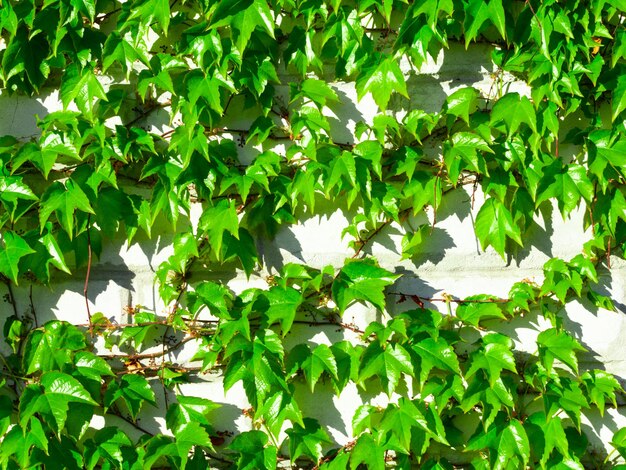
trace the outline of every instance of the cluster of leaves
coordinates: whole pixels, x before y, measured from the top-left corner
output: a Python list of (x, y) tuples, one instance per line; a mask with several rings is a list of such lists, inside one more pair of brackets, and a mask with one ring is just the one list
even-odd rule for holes
[[(323, 468), (384, 468), (389, 459), (400, 467), (449, 468), (453, 462), (470, 461), (473, 468), (581, 468), (583, 460), (597, 468), (581, 425), (582, 410), (615, 406), (621, 387), (613, 376), (601, 370), (578, 371), (577, 353), (585, 349), (563, 326), (566, 302), (580, 297), (599, 308), (614, 309), (610, 299), (594, 291), (598, 265), (626, 249), (626, 106), (624, 2), (535, 0), (311, 1), (58, 0), (45, 2), (0, 0), (0, 78), (3, 93), (35, 95), (56, 87), (64, 108), (37, 119), (38, 134), (32, 138), (0, 136), (0, 275), (15, 311), (4, 318), (4, 339), (12, 353), (0, 356), (4, 375), (0, 396), (0, 465), (4, 468), (146, 468), (166, 464), (173, 468), (206, 468), (207, 462), (242, 468), (275, 468), (281, 458)], [(483, 248), (513, 256), (537, 223), (538, 214), (557, 206), (564, 219), (580, 207), (592, 236), (573, 260), (552, 259), (545, 265), (543, 285), (517, 282), (506, 300), (480, 294), (465, 299), (443, 298), (448, 314), (427, 308), (418, 293), (398, 294), (418, 307), (361, 330), (344, 319), (346, 308), (358, 301), (386, 315), (391, 309), (385, 292), (399, 277), (366, 256), (374, 238), (392, 223), (404, 229), (400, 257), (420, 257), (427, 238), (437, 236), (431, 225), (414, 226), (411, 221), (428, 210), (433, 226), (445, 197), (467, 183), (486, 195), (475, 217), (475, 234)], [(47, 284), (56, 276), (87, 266), (86, 292), (92, 260), (112, 238), (135, 243), (165, 221), (176, 233), (172, 256), (157, 269), (160, 296), (171, 308), (166, 317), (138, 308), (130, 325), (117, 325), (87, 310), (88, 324), (78, 326), (56, 321), (39, 326), (18, 315), (12, 286), (25, 281)], [(291, 264), (268, 280), (268, 286), (235, 294), (222, 283), (202, 281), (192, 275), (202, 269), (243, 270), (248, 277), (261, 269), (256, 240), (315, 212), (323, 201), (357, 214), (344, 229), (355, 255), (341, 267), (315, 268)], [(169, 435), (152, 435), (136, 421), (144, 404), (156, 404), (150, 378), (171, 389), (188, 383), (190, 374), (222, 369), (226, 391), (241, 382), (248, 400), (251, 431), (239, 434), (219, 453), (220, 433), (210, 425), (215, 402), (178, 393), (165, 415)], [(412, 75), (448, 48), (451, 41), (493, 43), (494, 87), (488, 96), (473, 87), (456, 88), (437, 112), (427, 112), (408, 93), (405, 69)], [(316, 417), (305, 415), (297, 399), (302, 387), (314, 393), (327, 384), (339, 396), (350, 386), (387, 393), (387, 407), (361, 406), (352, 420), (353, 440), (339, 449)], [(352, 82), (359, 100), (370, 94), (381, 112), (371, 122), (356, 123), (354, 142), (339, 141), (331, 115), (342, 103), (333, 81)], [(536, 355), (515, 354), (513, 340), (496, 332), (499, 324), (532, 313), (542, 315), (552, 326), (538, 334)], [(331, 344), (301, 343), (286, 351), (283, 340), (297, 326), (342, 330), (345, 339)], [(181, 346), (196, 348), (197, 368), (165, 360)], [(530, 85), (530, 93), (506, 92), (505, 76), (514, 76)], [(124, 353), (111, 355), (94, 346), (98, 337)], [(163, 116), (170, 126), (164, 131), (149, 125), (152, 116)], [(203, 206), (199, 221), (188, 224), (193, 203)], [(611, 445), (624, 455), (624, 432), (619, 431)], [(137, 440), (112, 423), (123, 423), (141, 434)], [(242, 108), (251, 118), (246, 128), (236, 127)], [(90, 424), (95, 415), (108, 423), (96, 432)], [(576, 149), (572, 155), (558, 155), (564, 144)]]

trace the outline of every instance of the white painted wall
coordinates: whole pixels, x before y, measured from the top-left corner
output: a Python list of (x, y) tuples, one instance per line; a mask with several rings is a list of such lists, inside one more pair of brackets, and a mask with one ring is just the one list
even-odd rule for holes
[[(548, 222), (537, 218), (537, 227), (525, 242), (527, 247), (505, 262), (493, 250), (481, 251), (473, 234), (473, 222), (483, 199), (478, 191), (472, 208), (470, 187), (448, 194), (438, 212), (435, 235), (425, 243), (423, 254), (415, 259), (400, 261), (400, 245), (403, 229), (395, 224), (385, 228), (366, 252), (377, 257), (383, 267), (403, 274), (395, 289), (428, 297), (438, 297), (444, 292), (459, 297), (480, 293), (506, 296), (512, 284), (526, 278), (541, 283), (543, 263), (553, 256), (568, 260), (579, 253), (590, 233), (583, 230), (583, 210), (574, 211), (568, 220), (562, 220), (556, 209)], [(92, 313), (100, 311), (119, 323), (128, 321), (123, 307), (140, 304), (164, 316), (167, 309), (158, 299), (154, 270), (170, 255), (172, 234), (163, 228), (149, 240), (139, 237), (129, 249), (120, 242), (106, 245), (98, 263), (93, 266), (89, 286), (89, 298)], [(338, 267), (353, 254), (340, 234), (351, 214), (343, 213), (321, 203), (319, 216), (304, 218), (296, 225), (283, 229), (274, 240), (261, 240), (258, 247), (266, 269), (247, 280), (243, 273), (227, 283), (236, 292), (251, 286), (267, 286), (263, 278), (288, 262), (305, 263), (319, 268), (331, 263)], [(590, 310), (589, 305), (573, 302), (567, 305), (568, 327), (589, 351), (582, 355), (581, 368), (604, 368), (626, 382), (626, 262), (613, 257), (611, 271), (602, 270), (599, 290), (611, 295), (619, 312)], [(399, 97), (391, 99), (401, 116), (409, 105), (436, 112), (449, 93), (462, 86), (475, 86), (487, 97), (496, 98), (497, 88), (493, 81), (493, 67), (489, 58), (490, 46), (474, 46), (467, 52), (462, 46), (452, 44), (450, 50), (436, 62), (424, 65), (421, 75), (407, 75), (410, 100)], [(319, 383), (313, 400), (304, 400), (303, 412), (320, 420), (340, 445), (350, 440), (352, 414), (363, 401), (384, 404), (386, 397), (379, 393), (359, 394), (355, 387), (348, 387), (340, 397), (334, 397), (329, 387)], [(35, 285), (32, 294), (39, 322), (57, 318), (76, 323), (87, 323), (82, 292), (85, 272), (79, 271), (72, 276), (61, 277), (50, 288)], [(237, 431), (250, 429), (250, 422), (240, 411), (248, 406), (240, 385), (225, 394), (219, 373), (209, 373), (182, 387), (182, 393), (207, 397), (224, 405), (216, 414), (216, 428)], [(61, 106), (54, 91), (34, 99), (0, 95), (0, 135), (8, 134), (27, 139), (37, 134), (34, 115), (41, 117)], [(332, 111), (342, 125), (333, 130), (338, 141), (353, 141), (352, 131), (359, 120), (371, 121), (378, 111), (370, 95), (358, 102), (353, 84), (333, 83), (344, 104)], [(539, 331), (548, 326), (538, 317), (514, 320), (500, 329), (514, 338), (519, 351), (536, 352), (535, 339)], [(626, 407), (608, 409), (603, 419), (596, 414), (586, 415), (585, 426), (598, 436), (594, 443), (608, 442), (615, 430), (626, 424)], [(356, 339), (356, 335), (330, 327), (313, 329), (297, 325), (287, 338), (286, 350), (298, 342), (329, 343), (346, 337)], [(357, 304), (346, 312), (346, 320), (362, 326), (379, 317), (377, 312)], [(165, 430), (162, 410), (150, 410), (142, 416), (142, 426)], [(26, 313), (28, 306), (28, 289), (21, 286), (15, 290), (19, 312)], [(503, 76), (504, 90), (526, 93), (526, 87), (509, 76)], [(187, 361), (193, 352), (191, 347), (177, 352), (172, 360)], [(238, 127), (250, 122), (245, 116), (237, 116), (232, 125)], [(390, 298), (390, 314), (411, 306), (395, 305)], [(242, 149), (241, 161), (249, 161), (251, 149)], [(164, 403), (161, 387), (155, 387), (160, 404)], [(161, 132), (168, 129), (160, 120), (157, 125)], [(287, 86), (279, 88), (279, 93), (288, 94)], [(197, 218), (200, 208), (194, 207), (192, 213)], [(441, 309), (441, 303), (429, 306)], [(299, 394), (308, 396), (303, 387)], [(218, 280), (221, 273), (212, 273)]]

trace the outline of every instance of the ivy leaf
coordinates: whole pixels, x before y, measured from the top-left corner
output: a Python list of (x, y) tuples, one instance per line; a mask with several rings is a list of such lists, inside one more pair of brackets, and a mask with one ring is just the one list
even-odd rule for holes
[(613, 91), (612, 100), (612, 121), (616, 121), (616, 120), (624, 109), (626, 109), (626, 77), (623, 75), (619, 75), (617, 81), (617, 85)]
[(385, 470), (385, 455), (384, 448), (378, 445), (374, 440), (371, 434), (363, 434), (358, 439), (356, 444), (352, 450), (350, 456), (350, 470), (356, 470), (361, 464), (365, 464), (368, 469), (375, 470)]
[(513, 354), (511, 350), (512, 342), (509, 337), (496, 333), (491, 333), (482, 338), (483, 346), (477, 351), (473, 353), (472, 352), (470, 366), (465, 375), (468, 380), (477, 370), (481, 369), (485, 370), (489, 378), (490, 385), (493, 386), (498, 378), (500, 378), (502, 370), (506, 369), (516, 374), (517, 371)]
[(521, 238), (521, 230), (514, 221), (510, 212), (499, 199), (490, 198), (483, 204), (476, 217), (475, 226), (476, 234), (480, 241), (483, 251), (489, 244), (504, 258), (505, 254), (505, 244), (507, 237), (516, 242), (519, 246), (523, 246)]
[(24, 423), (35, 413), (42, 413), (53, 418), (53, 423), (58, 435), (64, 429), (69, 407), (69, 403), (81, 403), (89, 405), (97, 405), (90, 395), (81, 384), (74, 378), (67, 374), (54, 371), (43, 373), (40, 383), (44, 393), (38, 393), (36, 400), (29, 400), (24, 407), (20, 406), (20, 420)]
[(0, 179), (0, 201), (7, 211), (12, 222), (16, 220), (29, 210), (35, 202), (39, 199), (28, 185), (24, 183), (22, 177), (8, 176), (2, 176)]
[(194, 422), (184, 424), (181, 428), (179, 428), (175, 435), (175, 443), (181, 463), (181, 468), (185, 468), (186, 466), (190, 451), (193, 447), (198, 446), (214, 451), (210, 438), (206, 430), (198, 423)]
[(475, 111), (476, 111), (479, 94), (478, 90), (472, 87), (465, 87), (456, 91), (447, 97), (443, 112), (444, 112), (457, 118), (461, 118), (465, 123), (470, 124), (469, 119), (469, 115)]
[(23, 365), (27, 375), (40, 371), (44, 372), (56, 369), (63, 369), (65, 365), (73, 362), (71, 358), (73, 351), (78, 351), (86, 347), (85, 336), (78, 328), (66, 322), (53, 320), (47, 323), (40, 329), (32, 330), (26, 339), (23, 358)]
[(560, 331), (555, 328), (551, 328), (542, 332), (538, 335), (537, 342), (539, 349), (539, 355), (544, 365), (548, 371), (551, 371), (555, 359), (559, 360), (578, 375), (578, 363), (576, 355), (576, 351), (587, 351), (577, 340), (564, 331)]
[(505, 35), (505, 16), (502, 1), (498, 0), (490, 0), (488, 3), (484, 0), (470, 0), (465, 6), (465, 19), (464, 23), (465, 35), (465, 45), (466, 49), (471, 41), (475, 39), (484, 23), (488, 20), (494, 24), (498, 29), (503, 38)]
[(431, 338), (427, 338), (413, 345), (412, 348), (421, 358), (420, 373), (420, 383), (424, 384), (428, 378), (430, 371), (435, 368), (445, 371), (449, 371), (460, 375), (460, 371), (458, 359), (452, 347), (448, 344), (444, 338), (439, 337), (435, 339)]
[(71, 240), (74, 235), (74, 215), (76, 210), (80, 210), (91, 214), (95, 214), (88, 198), (81, 188), (73, 181), (73, 180), (69, 179), (63, 184), (57, 181), (52, 183), (44, 193), (41, 200), (41, 208), (39, 214), (40, 227), (42, 231), (50, 215), (54, 212), (59, 222)]
[(475, 327), (478, 327), (481, 321), (488, 319), (501, 319), (505, 318), (504, 314), (500, 306), (498, 305), (496, 297), (483, 294), (467, 297), (464, 302), (459, 305), (455, 313), (458, 318), (464, 322)]
[(133, 420), (135, 420), (144, 403), (147, 402), (156, 406), (155, 395), (147, 380), (143, 376), (132, 374), (125, 374), (118, 381), (114, 381), (110, 383), (105, 393), (104, 400), (105, 409), (113, 405), (116, 401), (121, 400), (126, 404)]
[(333, 298), (339, 308), (340, 312), (344, 312), (348, 305), (354, 300), (363, 300), (371, 302), (374, 306), (381, 310), (384, 310), (384, 288), (394, 283), (400, 276), (379, 267), (369, 261), (361, 261), (359, 260), (346, 263), (333, 282), (332, 287), (332, 292)]
[(238, 50), (243, 54), (247, 46), (253, 31), (258, 27), (266, 32), (270, 37), (274, 38), (274, 20), (270, 8), (265, 0), (233, 0), (219, 3), (211, 19), (211, 27), (216, 28), (229, 24), (231, 28), (235, 31), (234, 40)]
[(626, 457), (626, 427), (622, 427), (617, 431), (614, 434), (611, 441), (611, 445), (617, 450), (622, 457)]
[(408, 99), (408, 95), (406, 85), (406, 81), (398, 64), (394, 57), (389, 56), (385, 58), (380, 57), (375, 63), (364, 67), (356, 80), (356, 87), (358, 99), (361, 100), (368, 92), (371, 93), (374, 100), (381, 110), (386, 110), (390, 97), (393, 92), (397, 92)]
[(189, 423), (194, 422), (204, 426), (211, 426), (208, 417), (210, 412), (222, 406), (206, 398), (181, 395), (177, 397), (177, 402), (172, 404), (168, 409), (166, 415), (166, 422), (167, 428), (175, 434), (184, 426)]
[(115, 465), (122, 466), (127, 448), (132, 448), (133, 445), (128, 436), (117, 427), (108, 426), (98, 430), (94, 435), (93, 440), (86, 441), (85, 446), (85, 459), (87, 468), (91, 470), (96, 467), (97, 463), (102, 459)]
[(362, 355), (358, 381), (361, 383), (370, 377), (378, 376), (386, 392), (390, 396), (396, 388), (399, 382), (402, 373), (413, 375), (413, 368), (410, 356), (406, 350), (400, 344), (389, 344), (383, 349), (378, 342), (371, 343)]
[(18, 285), (19, 265), (19, 261), (24, 257), (35, 252), (26, 242), (23, 238), (11, 231), (7, 231), (2, 234), (2, 242), (3, 248), (0, 252), (0, 273)]
[(205, 210), (200, 219), (199, 227), (206, 235), (211, 246), (219, 261), (222, 257), (222, 245), (225, 232), (227, 232), (237, 239), (239, 238), (239, 221), (234, 201), (231, 200), (221, 199), (216, 205)]
[(275, 470), (277, 462), (277, 449), (273, 446), (267, 446), (268, 440), (268, 435), (261, 431), (254, 430), (241, 433), (235, 437), (229, 446), (230, 449), (240, 454), (237, 460), (237, 468), (241, 470)]
[(511, 460), (517, 457), (521, 460), (520, 468), (526, 468), (528, 462), (530, 458), (530, 443), (526, 431), (518, 419), (511, 419), (508, 425), (501, 432), (498, 439), (496, 465), (494, 468), (505, 468), (510, 464)]
[(296, 424), (291, 428), (286, 430), (288, 438), (290, 458), (292, 462), (303, 456), (311, 458), (313, 462), (317, 463), (323, 455), (322, 448), (322, 444), (332, 444), (333, 442), (317, 420), (310, 418), (303, 418), (304, 427)]
[(543, 168), (544, 175), (540, 181), (537, 191), (536, 207), (542, 202), (552, 197), (556, 198), (560, 210), (564, 218), (568, 216), (572, 210), (578, 206), (581, 196), (590, 203), (594, 197), (594, 186), (588, 175), (585, 167), (577, 164), (570, 164), (566, 166), (562, 166), (561, 162), (558, 158), (554, 164)]
[(400, 448), (403, 453), (409, 454), (411, 450), (412, 428), (416, 427), (422, 430), (429, 436), (441, 443), (447, 444), (445, 437), (438, 432), (433, 432), (427, 420), (423, 414), (413, 402), (405, 397), (401, 397), (396, 405), (389, 405), (384, 413), (379, 426), (380, 430), (387, 433), (391, 433), (397, 438)]
[(44, 176), (47, 180), (49, 174), (57, 160), (58, 153), (54, 151), (45, 151), (36, 144), (32, 142), (27, 142), (18, 150), (13, 159), (13, 166), (12, 170), (15, 171), (21, 167), (25, 162), (29, 162), (37, 168)]
[(320, 111), (330, 103), (340, 103), (336, 93), (325, 81), (310, 78), (305, 80), (298, 86), (293, 83), (290, 84), (291, 88), (292, 102), (300, 98), (307, 100), (311, 100), (317, 106)]
[(250, 126), (248, 135), (246, 143), (250, 143), (253, 138), (257, 139), (258, 143), (262, 143), (266, 141), (273, 129), (277, 127), (273, 120), (266, 116), (259, 116)]
[(323, 372), (327, 372), (330, 376), (336, 380), (338, 380), (338, 366), (334, 354), (328, 346), (321, 344), (311, 351), (309, 356), (302, 363), (301, 367), (310, 386), (311, 393), (313, 393), (315, 386)]
[(273, 324), (277, 321), (280, 323), (283, 337), (290, 331), (294, 319), (298, 308), (303, 301), (303, 296), (299, 291), (291, 287), (281, 288), (283, 287), (273, 286), (264, 294), (269, 302), (269, 307), (264, 313), (267, 318), (267, 322), (268, 326)]
[(517, 131), (522, 123), (527, 124), (535, 133), (537, 130), (537, 123), (536, 114), (532, 104), (528, 98), (524, 96), (520, 96), (516, 91), (505, 95), (497, 101), (492, 110), (490, 121), (492, 125), (497, 125), (501, 123), (505, 124), (509, 138)]
[(99, 384), (103, 376), (114, 376), (114, 375), (108, 363), (102, 358), (89, 351), (79, 351), (74, 357), (74, 364), (78, 373), (82, 376), (97, 381)]
[(115, 61), (120, 65), (128, 80), (134, 61), (141, 61), (147, 68), (150, 62), (144, 50), (140, 47), (133, 46), (133, 39), (130, 32), (128, 32), (122, 36), (118, 31), (113, 31), (108, 36), (104, 45), (102, 66), (105, 73)]
[(71, 102), (74, 102), (80, 111), (88, 118), (93, 119), (93, 113), (95, 105), (95, 99), (108, 100), (105, 92), (97, 77), (91, 69), (87, 68), (80, 70), (78, 64), (70, 64), (65, 70), (60, 89), (60, 98), (66, 110)]
[(584, 373), (581, 377), (583, 383), (587, 391), (586, 395), (592, 403), (596, 405), (603, 417), (606, 400), (609, 401), (617, 408), (616, 399), (616, 392), (622, 391), (622, 387), (613, 375), (603, 370), (591, 370)]
[(493, 153), (493, 151), (485, 140), (478, 135), (470, 132), (456, 132), (450, 140), (451, 146), (447, 142), (444, 149), (444, 160), (448, 169), (449, 177), (452, 183), (455, 184), (458, 178), (461, 168), (460, 163), (463, 161), (467, 163), (471, 169), (481, 174), (487, 172), (486, 168), (485, 159), (480, 152)]

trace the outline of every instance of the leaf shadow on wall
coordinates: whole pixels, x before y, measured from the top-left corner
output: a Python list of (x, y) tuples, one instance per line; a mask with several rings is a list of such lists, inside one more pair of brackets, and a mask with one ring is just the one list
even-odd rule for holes
[[(440, 112), (442, 107), (446, 100), (448, 95), (446, 88), (453, 90), (460, 87), (474, 86), (488, 77), (488, 71), (494, 67), (490, 57), (491, 47), (487, 46), (474, 48), (476, 52), (469, 54), (461, 44), (451, 43), (448, 53), (439, 55), (443, 57), (440, 67), (435, 71), (422, 73), (411, 71), (406, 81), (409, 98), (408, 100), (397, 93), (391, 96), (390, 109), (410, 111), (414, 109), (420, 109), (429, 113)], [(445, 89), (442, 83), (448, 84)]]
[[(390, 314), (393, 316), (420, 308), (429, 308), (434, 310), (438, 310), (439, 306), (426, 300), (434, 297), (438, 291), (426, 281), (418, 277), (418, 274), (401, 266), (396, 266), (395, 273), (403, 275), (396, 282), (387, 292), (387, 308)], [(414, 300), (409, 296), (417, 296), (422, 304), (420, 305)]]
[(545, 228), (534, 220), (531, 223), (529, 228), (522, 235), (522, 240), (524, 243), (524, 247), (520, 247), (515, 244), (515, 249), (514, 253), (510, 255), (510, 262), (513, 260), (518, 268), (525, 259), (531, 255), (534, 250), (538, 250), (549, 258), (553, 258), (552, 250), (553, 246), (551, 238), (554, 234), (553, 220), (554, 208), (549, 204), (541, 204), (538, 209), (542, 217)]
[(46, 108), (42, 103), (48, 100), (57, 100), (53, 96), (54, 90), (46, 90), (38, 94), (36, 99), (15, 94), (10, 96), (4, 94), (0, 95), (0, 107), (3, 111), (3, 118), (0, 122), (0, 136), (11, 135), (19, 139), (25, 139), (37, 136), (41, 133), (37, 125), (37, 118), (42, 119), (47, 116), (50, 112), (48, 108), (61, 107), (60, 103), (49, 104)]
[[(112, 321), (127, 322), (125, 308), (141, 304), (145, 310), (154, 312), (158, 315), (162, 314), (155, 274), (159, 261), (154, 261), (160, 257), (163, 249), (171, 245), (172, 235), (154, 235), (151, 239), (141, 233), (136, 236), (130, 249), (134, 254), (127, 253), (124, 240), (103, 238), (103, 250), (99, 258), (93, 255), (87, 286), (87, 296), (92, 314), (99, 311)], [(81, 316), (87, 321), (87, 315), (84, 297), (85, 281), (87, 277), (87, 267), (80, 267), (70, 276), (57, 272), (51, 282), (51, 288), (33, 286), (33, 302), (39, 325), (54, 319), (62, 319), (76, 323), (82, 323)], [(28, 305), (28, 296), (25, 289), (17, 289), (17, 298), (23, 306)], [(67, 311), (65, 306), (71, 306), (71, 311)]]
[(353, 144), (355, 140), (353, 130), (348, 127), (347, 123), (352, 122), (356, 123), (365, 119), (362, 113), (355, 105), (353, 100), (344, 91), (334, 87), (333, 89), (336, 93), (340, 101), (340, 105), (329, 106), (331, 110), (336, 116), (326, 116), (330, 124), (331, 132), (330, 138), (335, 142), (349, 144)]

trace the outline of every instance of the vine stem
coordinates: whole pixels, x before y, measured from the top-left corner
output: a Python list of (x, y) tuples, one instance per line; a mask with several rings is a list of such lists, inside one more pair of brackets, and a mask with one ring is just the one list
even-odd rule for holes
[(13, 311), (15, 317), (18, 317), (17, 307), (10, 280), (6, 279), (4, 282), (7, 287), (9, 298), (9, 303), (11, 304)]
[(29, 297), (30, 309), (33, 316), (34, 323), (36, 328), (40, 325), (38, 325), (38, 320), (36, 312), (34, 305), (32, 294), (33, 292), (33, 285), (31, 282), (29, 290)]
[(87, 244), (88, 256), (87, 269), (85, 279), (83, 292), (84, 296), (87, 315), (88, 316), (89, 332), (90, 335), (93, 339), (93, 329), (92, 316), (90, 310), (88, 296), (88, 292), (90, 273), (92, 261), (92, 250), (90, 232), (91, 220), (91, 214), (89, 214), (87, 221)]

